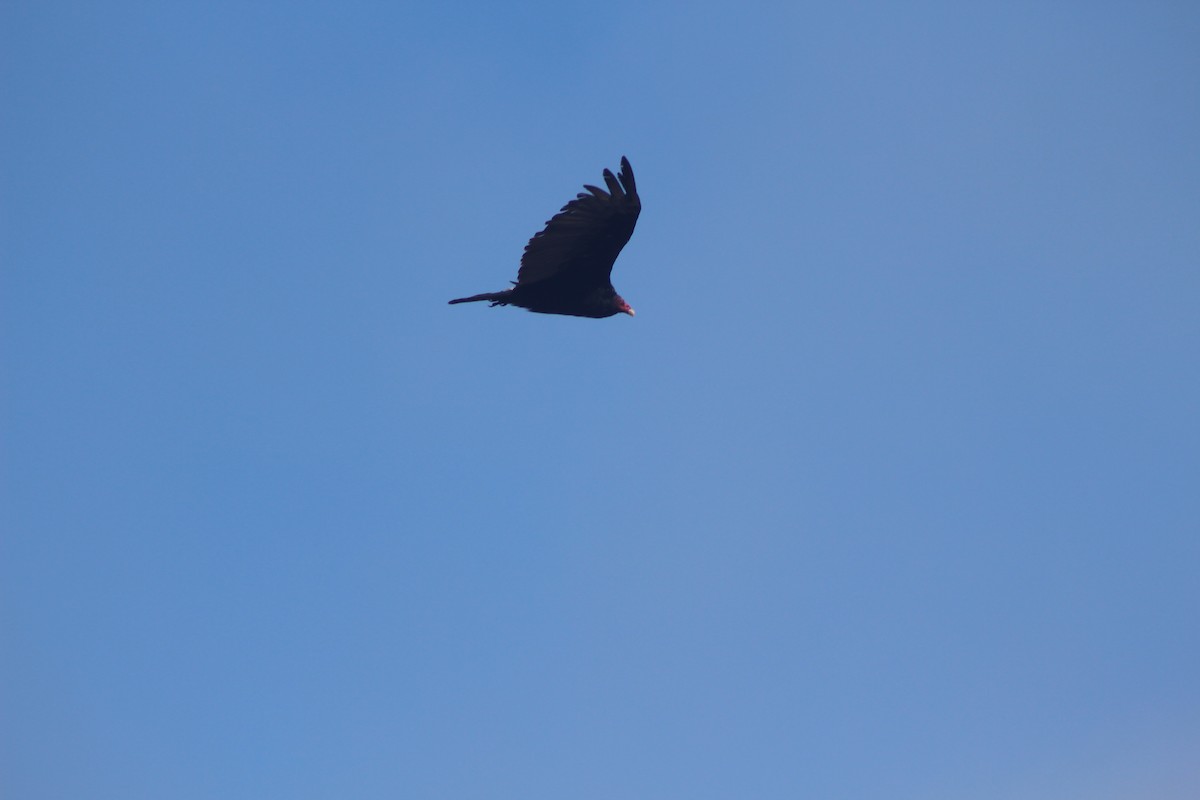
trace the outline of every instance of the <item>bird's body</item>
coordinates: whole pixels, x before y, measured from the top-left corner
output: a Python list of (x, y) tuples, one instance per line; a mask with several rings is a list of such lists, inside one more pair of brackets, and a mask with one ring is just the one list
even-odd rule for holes
[(451, 300), (451, 304), (488, 300), (492, 305), (511, 305), (542, 313), (604, 318), (620, 313), (634, 314), (633, 310), (616, 292), (611, 283), (610, 276), (614, 262), (633, 232), (641, 207), (632, 170), (627, 159), (622, 158), (619, 177), (606, 169), (603, 174), (608, 191), (592, 186), (564, 206), (526, 246), (517, 280), (510, 289)]

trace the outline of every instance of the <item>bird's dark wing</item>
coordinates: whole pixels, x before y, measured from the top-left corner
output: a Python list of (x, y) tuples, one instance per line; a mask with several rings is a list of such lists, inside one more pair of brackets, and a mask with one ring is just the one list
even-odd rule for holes
[(622, 157), (619, 177), (605, 168), (603, 175), (608, 191), (589, 185), (548, 222), (545, 228), (530, 240), (524, 251), (518, 276), (518, 286), (533, 283), (567, 272), (582, 280), (593, 280), (598, 283), (607, 282), (616, 258), (632, 234), (641, 208), (633, 173), (628, 160)]

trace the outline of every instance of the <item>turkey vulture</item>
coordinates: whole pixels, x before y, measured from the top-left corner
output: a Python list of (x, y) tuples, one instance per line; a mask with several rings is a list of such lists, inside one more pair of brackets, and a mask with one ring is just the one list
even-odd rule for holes
[(632, 235), (641, 207), (633, 173), (628, 160), (623, 156), (618, 177), (606, 168), (602, 175), (609, 191), (589, 185), (547, 222), (544, 229), (533, 236), (525, 248), (517, 278), (510, 289), (451, 300), (450, 304), (489, 300), (491, 305), (511, 305), (542, 313), (604, 318), (620, 313), (634, 315), (634, 311), (614, 289), (610, 280), (611, 270), (618, 255)]

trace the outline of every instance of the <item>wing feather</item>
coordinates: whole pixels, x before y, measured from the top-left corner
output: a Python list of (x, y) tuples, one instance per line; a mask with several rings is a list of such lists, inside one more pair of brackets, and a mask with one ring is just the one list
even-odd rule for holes
[(609, 280), (613, 264), (634, 230), (641, 208), (631, 167), (627, 159), (622, 157), (619, 178), (605, 168), (603, 175), (608, 191), (592, 185), (584, 185), (588, 193), (580, 193), (547, 222), (545, 228), (531, 238), (524, 251), (518, 276), (518, 285), (530, 284), (567, 273), (583, 282), (605, 283)]

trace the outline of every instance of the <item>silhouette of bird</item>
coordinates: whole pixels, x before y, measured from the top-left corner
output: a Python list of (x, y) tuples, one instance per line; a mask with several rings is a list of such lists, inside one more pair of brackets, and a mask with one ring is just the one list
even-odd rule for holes
[(623, 156), (617, 177), (607, 168), (602, 173), (608, 191), (589, 185), (547, 222), (545, 228), (532, 237), (524, 250), (517, 278), (512, 288), (450, 300), (450, 304), (489, 301), (491, 306), (510, 305), (541, 313), (603, 318), (623, 312), (633, 317), (634, 311), (614, 289), (610, 277), (615, 260), (633, 233), (641, 208), (634, 177), (629, 161)]

